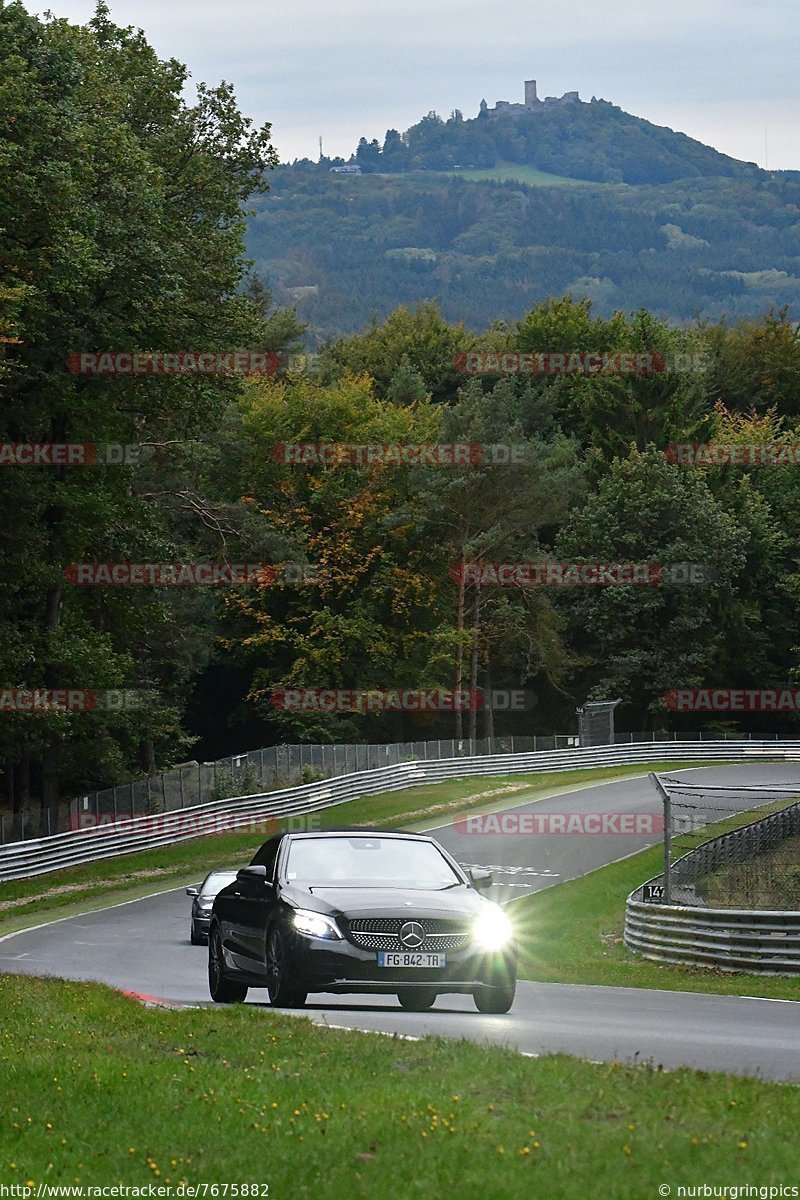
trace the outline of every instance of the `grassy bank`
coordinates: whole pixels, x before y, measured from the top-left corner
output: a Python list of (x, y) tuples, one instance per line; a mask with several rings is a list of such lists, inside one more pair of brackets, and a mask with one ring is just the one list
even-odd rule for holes
[(697, 890), (705, 899), (710, 907), (800, 910), (800, 838), (794, 837), (746, 862), (729, 865), (698, 881)]
[(561, 1055), (530, 1059), (507, 1050), (436, 1039), (416, 1041), (318, 1028), (306, 1020), (241, 1007), (224, 1010), (148, 1010), (100, 985), (1, 977), (3, 1111), (0, 1117), (0, 1180), (5, 1183), (106, 1185), (265, 1184), (276, 1200), (356, 1200), (383, 1196), (426, 1197), (456, 1185), (464, 1199), (525, 1200), (536, 1194), (583, 1200), (587, 1193), (623, 1200), (657, 1196), (659, 1184), (680, 1185), (748, 1179), (761, 1185), (791, 1181), (797, 1169), (796, 1120), (799, 1088), (705, 1073), (588, 1064)]
[[(521, 929), (524, 949), (520, 966), (520, 977), (548, 982), (633, 987), (740, 995), (744, 994), (796, 1000), (800, 1000), (800, 979), (751, 975), (656, 963), (630, 952), (622, 942), (626, 899), (630, 892), (663, 869), (663, 850), (656, 846), (580, 878), (563, 883), (515, 902), (512, 908)], [(745, 824), (789, 803), (787, 799), (719, 822), (703, 830), (703, 840)], [(682, 849), (678, 838), (676, 856), (699, 842), (695, 833)]]
[(455, 175), (471, 181), (496, 181), (501, 182), (512, 181), (536, 186), (565, 187), (588, 187), (605, 188), (609, 185), (593, 181), (562, 176), (546, 172), (525, 164), (512, 164), (485, 168), (462, 168), (443, 173), (449, 175)]
[[(44, 876), (0, 884), (0, 936), (43, 920), (49, 915), (68, 916), (200, 879), (210, 868), (245, 865), (270, 831), (264, 831), (210, 835), (160, 848), (54, 872)], [(641, 765), (495, 777), (475, 777), (380, 794), (351, 801), (314, 815), (322, 828), (334, 825), (380, 825), (421, 829), (446, 822), (466, 810), (483, 811), (532, 800), (560, 790), (643, 774)], [(690, 765), (711, 765), (670, 762), (652, 766), (652, 770), (665, 770)]]

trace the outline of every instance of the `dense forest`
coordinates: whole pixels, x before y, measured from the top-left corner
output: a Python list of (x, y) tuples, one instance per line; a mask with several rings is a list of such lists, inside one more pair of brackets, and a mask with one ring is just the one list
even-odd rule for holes
[(463, 117), (456, 112), (446, 121), (433, 112), (403, 134), (388, 129), (383, 144), (363, 138), (350, 160), (363, 175), (331, 174), (331, 167), (344, 160), (301, 161), (274, 171), (270, 193), (254, 200), (247, 238), (248, 250), (280, 303), (295, 308), (307, 326), (307, 344), (358, 331), (373, 318), (383, 320), (396, 306), (435, 298), (445, 316), (477, 332), (495, 320), (516, 321), (534, 304), (566, 292), (592, 299), (596, 311), (609, 317), (615, 309), (646, 307), (666, 320), (685, 323), (702, 314), (714, 319), (723, 315), (762, 316), (773, 306), (800, 306), (800, 172), (768, 172), (731, 158), (680, 133), (651, 124), (603, 101), (572, 104), (536, 115)]
[(800, 183), (785, 178), (693, 179), (657, 186), (536, 186), (513, 182), (476, 182), (439, 174), (358, 177), (324, 174), (311, 167), (281, 167), (272, 174), (270, 194), (255, 199), (246, 244), (259, 272), (270, 280), (277, 301), (295, 309), (308, 328), (307, 342), (315, 347), (328, 338), (355, 332), (375, 318), (382, 321), (397, 306), (435, 299), (448, 320), (461, 322), (477, 332), (495, 320), (516, 321), (533, 305), (566, 292), (592, 299), (596, 312), (609, 317), (614, 310), (646, 307), (664, 319), (685, 324), (698, 316), (762, 316), (773, 306), (800, 309)]
[[(0, 466), (0, 655), (3, 689), (139, 688), (150, 701), (126, 712), (5, 711), (0, 726), (0, 802), (14, 809), (82, 792), (195, 755), (206, 758), (280, 741), (388, 741), (456, 734), (568, 731), (584, 699), (620, 697), (619, 728), (797, 730), (795, 714), (675, 714), (665, 698), (675, 688), (789, 686), (800, 676), (800, 474), (797, 466), (681, 465), (669, 451), (672, 443), (795, 444), (800, 416), (800, 328), (785, 307), (756, 317), (670, 322), (664, 314), (679, 302), (682, 315), (730, 269), (750, 279), (771, 264), (790, 278), (779, 298), (793, 301), (794, 184), (746, 177), (668, 185), (671, 190), (555, 190), (463, 182), (329, 178), (304, 168), (276, 170), (268, 127), (257, 131), (239, 113), (229, 88), (201, 89), (195, 106), (183, 101), (184, 69), (159, 60), (141, 36), (114, 26), (102, 9), (86, 28), (37, 19), (14, 3), (0, 9), (3, 110), (0, 285), (0, 444), (135, 444), (139, 462)], [(525, 689), (537, 705), (516, 713), (320, 712), (275, 707), (280, 689), (455, 689)], [(665, 574), (654, 587), (507, 587), (470, 584), (465, 563), (692, 563), (703, 570), (693, 585)], [(277, 374), (80, 374), (67, 365), (80, 352), (232, 352), (275, 351), (283, 367)], [(75, 586), (75, 563), (268, 563), (283, 571), (241, 586)], [(293, 444), (514, 446), (511, 463), (480, 458), (437, 466), (387, 460), (296, 465), (278, 448)], [(493, 354), (624, 354), (651, 356), (661, 368), (651, 373), (466, 373), (465, 354)], [(328, 339), (305, 370), (293, 363), (305, 331), (291, 308), (279, 303), (291, 280), (312, 283), (323, 261), (331, 290), (319, 292), (331, 326), (353, 332)], [(419, 280), (417, 305), (396, 307), (370, 325), (364, 311), (381, 279)], [(259, 205), (252, 229), (276, 257), (266, 284), (245, 261), (243, 203)], [(624, 256), (628, 274), (595, 303), (572, 286), (590, 267), (601, 288)], [(501, 303), (492, 290), (499, 259), (508, 266)]]

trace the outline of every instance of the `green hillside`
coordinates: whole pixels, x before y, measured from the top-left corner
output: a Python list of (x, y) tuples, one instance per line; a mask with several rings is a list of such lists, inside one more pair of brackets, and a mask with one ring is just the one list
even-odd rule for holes
[[(309, 344), (363, 328), (373, 316), (382, 319), (399, 306), (436, 298), (444, 316), (478, 331), (498, 319), (515, 320), (549, 295), (590, 296), (599, 315), (644, 307), (669, 320), (683, 322), (705, 315), (761, 316), (773, 305), (800, 309), (800, 173), (744, 172), (742, 176), (695, 177), (658, 185), (549, 186), (510, 179), (477, 181), (431, 171), (395, 174), (335, 175), (315, 164), (299, 164), (272, 172), (270, 193), (257, 199), (248, 227), (248, 251), (279, 303), (295, 308), (308, 327)], [(505, 172), (532, 170), (506, 166)]]
[(568, 187), (584, 186), (592, 181), (571, 178), (567, 176), (556, 175), (524, 164), (505, 164), (492, 167), (467, 169), (463, 168), (444, 173), (473, 181), (519, 182), (538, 186)]
[(611, 103), (593, 98), (589, 104), (577, 101), (533, 112), (522, 111), (512, 115), (488, 110), (469, 120), (457, 111), (446, 121), (433, 111), (401, 135), (389, 129), (382, 144), (362, 138), (353, 158), (365, 172), (398, 172), (412, 170), (484, 169), (511, 164), (521, 164), (553, 175), (596, 182), (642, 184), (661, 184), (678, 180), (716, 177), (750, 179), (768, 175), (753, 163), (743, 163), (685, 135), (629, 114)]

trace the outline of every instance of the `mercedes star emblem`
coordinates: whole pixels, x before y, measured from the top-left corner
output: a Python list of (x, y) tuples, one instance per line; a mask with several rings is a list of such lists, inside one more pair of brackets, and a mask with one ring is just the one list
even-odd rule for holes
[(425, 932), (423, 927), (418, 921), (407, 921), (401, 926), (399, 937), (403, 946), (410, 950), (415, 950), (419, 948), (425, 940)]

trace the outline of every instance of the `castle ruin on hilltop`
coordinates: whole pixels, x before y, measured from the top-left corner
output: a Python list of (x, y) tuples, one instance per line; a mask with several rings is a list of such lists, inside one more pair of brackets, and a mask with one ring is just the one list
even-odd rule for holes
[(581, 103), (578, 91), (565, 92), (561, 97), (546, 97), (543, 101), (537, 97), (537, 80), (524, 81), (524, 104), (513, 103), (503, 100), (497, 100), (494, 108), (489, 108), (485, 98), (480, 102), (480, 115), (491, 117), (511, 115), (526, 115), (542, 113), (570, 104)]

